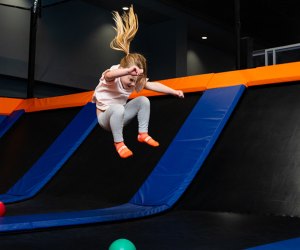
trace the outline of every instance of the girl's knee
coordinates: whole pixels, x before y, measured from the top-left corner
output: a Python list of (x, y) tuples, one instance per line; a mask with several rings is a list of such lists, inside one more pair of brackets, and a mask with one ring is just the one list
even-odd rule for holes
[(124, 106), (120, 104), (114, 104), (116, 105), (111, 105), (110, 108), (112, 110), (110, 110), (112, 114), (121, 115), (123, 115), (125, 110)]
[(150, 106), (150, 101), (147, 97), (143, 96), (139, 96), (141, 97), (136, 97), (138, 98), (141, 105), (145, 105)]

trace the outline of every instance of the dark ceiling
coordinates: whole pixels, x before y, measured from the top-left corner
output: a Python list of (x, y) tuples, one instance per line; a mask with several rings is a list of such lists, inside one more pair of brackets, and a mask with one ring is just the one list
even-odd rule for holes
[[(240, 26), (239, 30), (241, 37), (249, 37), (253, 38), (254, 44), (254, 50), (263, 49), (300, 43), (300, 17), (297, 0), (222, 0), (218, 1), (210, 0), (115, 0), (81, 0), (110, 11), (116, 10), (121, 11), (121, 6), (134, 4), (136, 12), (137, 12), (141, 23), (152, 23), (164, 21), (176, 17), (183, 17), (179, 13), (193, 17), (189, 23), (189, 33), (194, 39), (198, 39), (203, 35), (208, 34), (211, 42), (216, 44), (222, 42), (226, 44), (234, 43), (234, 39), (226, 34), (215, 29), (210, 25), (202, 25), (194, 24), (195, 20), (205, 20), (231, 33), (236, 37), (237, 31), (236, 25), (237, 21), (237, 13), (239, 14)], [(0, 0), (0, 3), (29, 6), (33, 4), (33, 0)], [(49, 5), (63, 3), (75, 0), (42, 0), (44, 8)], [(236, 3), (239, 3), (239, 12), (236, 7)]]
[[(275, 47), (298, 43), (300, 43), (300, 18), (298, 5), (298, 1), (294, 0), (231, 0), (227, 1), (197, 0), (161, 0), (161, 2), (181, 10), (195, 16), (203, 17), (219, 23), (222, 25), (231, 27), (236, 31), (236, 22), (239, 15), (241, 36), (249, 36), (264, 46), (271, 47)], [(235, 7), (238, 2), (239, 8)]]
[[(297, 0), (201, 0), (103, 0), (81, 0), (86, 2), (106, 9), (110, 11), (116, 10), (120, 11), (122, 6), (133, 4), (138, 15), (141, 23), (152, 23), (164, 21), (173, 18), (182, 17), (181, 13), (195, 18), (188, 21), (190, 35), (195, 39), (199, 39), (202, 35), (208, 34), (211, 43), (220, 43), (222, 37), (223, 44), (232, 42), (232, 38), (229, 38), (224, 42), (224, 35), (220, 29), (213, 29), (212, 26), (193, 24), (194, 20), (205, 20), (232, 33), (236, 36), (237, 32), (236, 24), (237, 22), (237, 13), (239, 14), (240, 26), (239, 30), (241, 37), (249, 37), (253, 38), (254, 44), (254, 49), (263, 49), (300, 43), (300, 34), (299, 30), (300, 22), (300, 17)], [(28, 8), (33, 4), (34, 0), (0, 0), (0, 4), (14, 5)], [(41, 0), (44, 7), (55, 4), (62, 4), (73, 0)], [(240, 7), (238, 12), (235, 4), (238, 3)]]
[[(297, 0), (222, 0), (218, 1), (206, 0), (149, 0), (131, 1), (125, 0), (121, 1), (117, 0), (108, 0), (104, 1), (98, 0), (84, 0), (84, 1), (101, 6), (110, 10), (120, 10), (122, 5), (129, 5), (133, 3), (141, 21), (144, 22), (158, 22), (167, 18), (169, 10), (163, 7), (175, 10), (178, 12), (186, 14), (196, 19), (206, 20), (233, 33), (235, 35), (237, 34), (236, 21), (240, 19), (240, 33), (241, 37), (249, 37), (253, 38), (255, 50), (300, 43), (300, 34), (299, 30), (300, 22), (300, 16), (298, 12)], [(220, 42), (219, 37), (216, 36), (212, 38)], [(200, 34), (203, 30), (199, 29), (195, 33)], [(236, 8), (236, 3), (239, 3), (239, 8)], [(159, 8), (158, 2), (161, 6)]]

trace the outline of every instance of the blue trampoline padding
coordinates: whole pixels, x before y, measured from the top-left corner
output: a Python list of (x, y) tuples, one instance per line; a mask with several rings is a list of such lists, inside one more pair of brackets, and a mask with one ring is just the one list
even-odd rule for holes
[(13, 112), (8, 116), (0, 116), (0, 139), (14, 124), (25, 112), (24, 110), (17, 110)]
[(82, 109), (50, 146), (47, 150), (25, 174), (24, 176), (20, 178), (16, 184), (7, 191), (7, 193), (0, 195), (0, 200), (5, 203), (10, 203), (30, 198), (36, 194), (56, 173), (79, 146), (91, 131), (97, 125), (97, 119), (95, 109), (95, 104), (91, 103), (87, 103)]
[(128, 203), (118, 206), (109, 208), (74, 212), (54, 213), (38, 215), (16, 216), (9, 216), (0, 218), (0, 232), (25, 230), (92, 223), (124, 220), (143, 217), (159, 213), (169, 209), (181, 196), (193, 179), (212, 148), (229, 118), (245, 89), (244, 85), (207, 90), (202, 96), (188, 117), (158, 164), (138, 191)]
[(29, 230), (63, 226), (68, 226), (86, 224), (124, 220), (131, 218), (137, 218), (161, 212), (167, 209), (167, 206), (151, 207), (140, 206), (136, 205), (127, 203), (119, 206), (105, 209), (88, 210), (75, 212), (65, 212), (61, 213), (41, 214), (30, 215), (16, 216), (12, 216), (0, 217), (0, 232), (5, 232), (25, 230)]
[(299, 250), (300, 248), (300, 238), (296, 238), (292, 239), (276, 242), (259, 246), (250, 248), (248, 248), (246, 249), (253, 250), (283, 250), (281, 249), (290, 250)]
[(179, 198), (191, 182), (203, 163), (216, 141), (225, 125), (244, 90), (246, 86), (240, 85), (235, 87), (220, 88), (208, 90), (204, 93), (199, 102), (194, 108), (169, 147), (151, 174), (131, 200), (130, 202), (137, 205), (152, 206), (164, 204), (171, 207)]
[(6, 115), (0, 115), (0, 126), (1, 124), (7, 117)]

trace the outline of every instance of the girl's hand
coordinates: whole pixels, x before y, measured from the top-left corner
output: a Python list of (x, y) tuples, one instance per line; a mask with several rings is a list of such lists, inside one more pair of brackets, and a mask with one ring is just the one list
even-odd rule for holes
[(184, 98), (184, 94), (182, 90), (175, 90), (175, 91), (174, 95), (180, 98)]
[(130, 66), (132, 67), (127, 68), (128, 72), (128, 75), (137, 76), (141, 75), (142, 73), (143, 75), (143, 69), (138, 68), (140, 67), (134, 66)]

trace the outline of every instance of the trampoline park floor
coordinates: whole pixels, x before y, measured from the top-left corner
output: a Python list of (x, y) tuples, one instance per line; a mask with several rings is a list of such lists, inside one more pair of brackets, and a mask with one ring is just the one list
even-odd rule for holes
[(26, 232), (14, 234), (0, 235), (0, 245), (2, 250), (13, 250), (20, 249), (25, 250), (46, 249), (66, 250), (70, 249), (77, 250), (87, 249), (91, 250), (102, 249), (108, 249), (109, 245), (116, 239), (125, 238), (131, 240), (139, 250), (151, 250), (155, 249), (164, 250), (185, 250), (216, 249), (225, 250), (244, 249), (297, 237), (300, 237), (300, 219), (280, 216), (252, 215), (216, 212), (188, 211), (180, 210), (182, 211), (170, 211), (164, 214), (147, 218), (116, 223), (98, 224), (75, 227)]

